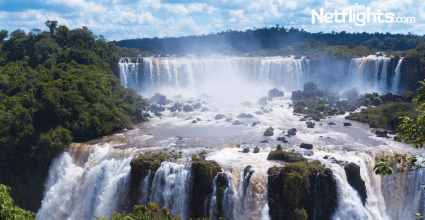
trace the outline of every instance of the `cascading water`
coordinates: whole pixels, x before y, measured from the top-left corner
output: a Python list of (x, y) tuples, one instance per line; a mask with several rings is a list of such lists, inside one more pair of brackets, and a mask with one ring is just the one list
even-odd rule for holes
[(111, 217), (113, 211), (119, 211), (129, 204), (126, 196), (128, 193), (131, 155), (131, 150), (117, 150), (107, 144), (103, 145), (87, 146), (76, 144), (53, 161), (49, 173), (48, 179), (45, 185), (45, 192), (41, 207), (37, 214), (37, 219), (44, 220), (67, 219), (71, 220), (80, 219), (93, 219), (95, 215), (102, 217), (106, 216)]
[(386, 93), (388, 90), (389, 92), (387, 80), (389, 71), (389, 63), (392, 58), (380, 56), (379, 57), (373, 56), (367, 56), (369, 57), (358, 58), (352, 59), (350, 64), (349, 75), (350, 79), (351, 87), (357, 87), (362, 93), (371, 92), (377, 92), (380, 94)]
[[(390, 91), (397, 93), (401, 75), (401, 58), (395, 68), (390, 65), (393, 58), (382, 56), (370, 56), (361, 58), (352, 59), (347, 70), (343, 71), (338, 60), (334, 67), (328, 64), (320, 70), (310, 69), (310, 61), (304, 58), (298, 59), (291, 57), (265, 57), (249, 58), (243, 57), (195, 58), (191, 57), (169, 58), (142, 58), (138, 59), (122, 58), (119, 64), (120, 68), (120, 77), (122, 85), (128, 88), (132, 88), (141, 93), (148, 93), (154, 91), (170, 91), (182, 93), (192, 91), (199, 93), (224, 90), (231, 88), (238, 88), (230, 91), (230, 95), (246, 87), (246, 83), (252, 83), (251, 88), (256, 86), (265, 85), (283, 88), (288, 91), (300, 89), (305, 82), (317, 80), (326, 87), (348, 89), (355, 87), (362, 93), (371, 92), (376, 92), (383, 94)], [(217, 83), (220, 83), (220, 88), (216, 88)], [(335, 85), (331, 83), (339, 83), (342, 85)]]
[(392, 83), (392, 90), (391, 88), (392, 93), (397, 94), (399, 93), (399, 86), (401, 78), (401, 69), (403, 58), (400, 58), (396, 67)]

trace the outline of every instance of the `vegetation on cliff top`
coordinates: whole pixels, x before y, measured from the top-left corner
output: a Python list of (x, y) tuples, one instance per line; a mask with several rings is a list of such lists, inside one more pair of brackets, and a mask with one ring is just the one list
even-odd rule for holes
[(14, 201), (10, 196), (11, 192), (11, 188), (7, 186), (0, 184), (0, 219), (9, 220), (35, 220), (35, 213), (22, 209), (16, 206), (15, 207)]
[(0, 45), (0, 182), (11, 186), (14, 190), (15, 201), (22, 206), (36, 211), (40, 204), (45, 176), (51, 159), (64, 149), (67, 145), (73, 141), (79, 142), (103, 136), (145, 120), (142, 116), (142, 111), (148, 104), (132, 90), (123, 88), (113, 72), (117, 73), (117, 64), (121, 56), (137, 56), (138, 50), (118, 48), (113, 42), (108, 42), (101, 36), (96, 36), (85, 27), (70, 30), (65, 26), (60, 26), (54, 21), (47, 21), (48, 31), (33, 31), (27, 34), (19, 29), (11, 33), (9, 39), (5, 40), (8, 35), (7, 31), (2, 31)]

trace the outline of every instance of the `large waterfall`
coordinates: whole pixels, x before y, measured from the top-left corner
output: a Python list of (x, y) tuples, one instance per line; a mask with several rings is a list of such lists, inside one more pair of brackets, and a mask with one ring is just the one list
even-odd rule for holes
[(276, 87), (280, 87), (288, 91), (302, 89), (302, 85), (307, 81), (313, 80), (318, 82), (320, 86), (331, 89), (349, 89), (355, 87), (362, 93), (371, 92), (385, 93), (389, 91), (397, 93), (399, 89), (402, 58), (394, 64), (394, 58), (379, 56), (370, 56), (361, 58), (353, 58), (346, 69), (342, 68), (345, 61), (337, 60), (332, 62), (320, 61), (325, 63), (318, 69), (310, 67), (310, 60), (303, 58), (285, 57), (259, 57), (255, 58), (233, 57), (205, 58), (193, 58), (188, 57), (174, 58), (122, 58), (119, 63), (120, 71), (120, 77), (122, 85), (140, 92), (157, 91), (166, 88), (176, 91), (192, 89), (199, 93), (204, 91), (210, 86), (220, 84), (222, 89), (233, 87), (243, 88), (242, 81), (250, 82), (260, 86), (265, 84)]

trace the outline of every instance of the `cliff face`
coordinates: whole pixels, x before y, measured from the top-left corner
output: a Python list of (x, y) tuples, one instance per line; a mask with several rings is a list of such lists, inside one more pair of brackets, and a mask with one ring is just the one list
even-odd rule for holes
[(419, 59), (413, 58), (404, 58), (401, 65), (401, 76), (399, 88), (400, 88), (400, 92), (403, 93), (407, 91), (414, 91), (420, 87), (420, 85), (417, 81), (423, 81), (425, 77), (425, 66), (421, 65)]

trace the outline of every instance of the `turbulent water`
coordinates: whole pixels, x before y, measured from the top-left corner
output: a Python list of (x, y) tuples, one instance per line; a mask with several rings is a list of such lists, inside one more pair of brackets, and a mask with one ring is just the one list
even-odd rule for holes
[[(130, 162), (137, 154), (149, 151), (182, 152), (183, 158), (162, 163), (157, 172), (141, 180), (138, 201), (139, 205), (154, 202), (170, 208), (172, 214), (188, 219), (191, 181), (190, 157), (206, 150), (206, 160), (214, 160), (223, 168), (222, 173), (228, 179), (222, 203), (224, 218), (233, 220), (252, 219), (269, 219), (267, 199), (267, 169), (274, 166), (284, 166), (283, 162), (267, 160), (267, 155), (279, 142), (275, 139), (292, 127), (298, 130), (297, 135), (287, 139), (288, 143), (282, 145), (283, 149), (303, 153), (308, 160), (319, 160), (332, 170), (336, 181), (339, 198), (333, 220), (354, 219), (364, 220), (369, 219), (380, 220), (415, 219), (414, 212), (425, 213), (425, 193), (421, 186), (425, 181), (425, 174), (421, 171), (385, 176), (373, 174), (374, 158), (389, 151), (419, 154), (425, 156), (421, 151), (388, 138), (377, 138), (366, 125), (354, 122), (352, 127), (341, 126), (346, 121), (343, 114), (319, 121), (314, 129), (307, 128), (305, 122), (299, 121), (300, 116), (292, 114), (290, 95), (285, 94), (285, 98), (276, 98), (264, 106), (257, 105), (258, 98), (267, 95), (267, 89), (277, 84), (290, 89), (299, 89), (308, 76), (309, 60), (277, 57), (273, 58), (261, 58), (201, 59), (189, 58), (139, 59), (138, 63), (123, 58), (120, 63), (122, 84), (127, 87), (137, 87), (139, 92), (149, 88), (157, 91), (169, 87), (176, 88), (167, 94), (167, 98), (191, 89), (207, 92), (206, 83), (210, 86), (229, 86), (235, 81), (245, 86), (248, 80), (257, 82), (257, 88), (248, 88), (254, 91), (246, 98), (235, 93), (224, 92), (226, 96), (238, 96), (237, 102), (224, 102), (222, 97), (207, 97), (201, 93), (172, 98), (175, 103), (200, 103), (211, 111), (175, 112), (165, 110), (162, 117), (155, 117), (132, 130), (100, 139), (98, 144), (75, 144), (53, 161), (45, 187), (45, 195), (36, 219), (94, 219), (94, 215), (111, 217), (113, 211), (121, 211), (129, 205), (129, 188)], [(396, 91), (401, 75), (399, 66), (403, 63), (401, 58), (392, 74), (384, 75), (389, 72), (389, 57), (368, 57), (352, 60), (347, 74), (353, 76), (352, 83), (383, 91)], [(360, 166), (360, 174), (366, 185), (367, 199), (364, 206), (357, 191), (349, 184), (343, 167), (335, 160), (352, 162)], [(204, 205), (209, 217), (215, 218), (217, 199), (213, 194), (207, 197)], [(311, 153), (299, 148), (300, 143), (310, 143), (315, 146)], [(263, 131), (271, 126), (275, 129), (273, 137), (263, 137)], [(241, 119), (235, 117), (241, 113), (252, 113), (254, 118)], [(244, 175), (244, 168), (251, 165), (252, 176)], [(216, 114), (224, 114), (226, 119), (214, 120)], [(255, 146), (260, 146), (260, 153), (252, 153)], [(251, 101), (251, 105), (239, 105), (243, 101)], [(245, 125), (232, 125), (237, 119)], [(251, 148), (249, 153), (240, 152), (246, 147)], [(327, 122), (334, 122), (336, 126), (330, 126)], [(214, 179), (214, 192), (218, 189)], [(265, 139), (269, 143), (259, 143)], [(258, 121), (259, 125), (251, 126)], [(255, 114), (259, 110), (263, 114)]]

